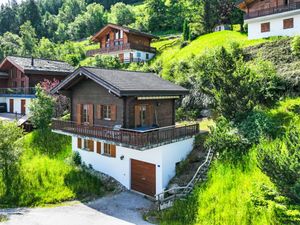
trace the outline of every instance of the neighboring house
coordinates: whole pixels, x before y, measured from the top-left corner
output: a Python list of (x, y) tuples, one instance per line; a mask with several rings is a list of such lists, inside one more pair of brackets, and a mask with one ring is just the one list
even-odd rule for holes
[(248, 24), (248, 35), (249, 39), (267, 38), (273, 36), (292, 36), (300, 34), (300, 0), (242, 0), (237, 3), (237, 7), (246, 12), (245, 19), (245, 23)]
[(194, 137), (199, 131), (199, 125), (197, 124), (179, 127), (175, 126), (175, 100), (188, 93), (186, 89), (164, 80), (155, 74), (149, 73), (113, 70), (87, 67), (83, 67), (78, 69), (50, 92), (54, 93), (59, 92), (70, 97), (72, 102), (71, 113), (71, 121), (52, 120), (52, 130), (57, 133), (68, 135), (72, 137), (72, 146), (73, 150), (80, 153), (83, 162), (87, 165), (91, 165), (94, 169), (109, 175), (116, 179), (127, 188), (152, 196), (162, 191), (175, 174), (176, 164), (183, 160), (193, 148)]
[(149, 34), (133, 29), (126, 27), (113, 24), (108, 24), (92, 37), (92, 41), (99, 42), (100, 48), (95, 50), (91, 50), (87, 52), (87, 56), (93, 56), (97, 54), (106, 55), (118, 56), (122, 63), (139, 62), (147, 61), (154, 57), (156, 50), (155, 48), (151, 47), (151, 41), (157, 37), (153, 35)]
[(12, 56), (8, 56), (1, 62), (0, 67), (0, 102), (1, 106), (6, 105), (6, 111), (10, 113), (15, 113), (24, 115), (29, 113), (28, 106), (29, 102), (30, 104), (31, 99), (35, 97), (35, 86), (39, 83), (45, 80), (51, 80), (56, 79), (60, 81), (73, 72), (74, 68), (65, 62), (41, 59), (21, 57)]
[(214, 31), (215, 32), (217, 32), (227, 30), (231, 30), (231, 26), (226, 24), (223, 24), (215, 26)]

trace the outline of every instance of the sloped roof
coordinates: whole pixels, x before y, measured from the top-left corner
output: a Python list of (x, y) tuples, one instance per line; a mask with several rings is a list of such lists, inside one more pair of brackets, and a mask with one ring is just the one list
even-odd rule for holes
[(0, 69), (4, 69), (7, 64), (7, 63), (11, 63), (23, 72), (26, 73), (37, 73), (41, 72), (46, 73), (44, 72), (53, 74), (54, 73), (67, 75), (74, 71), (74, 67), (63, 61), (52, 60), (36, 58), (33, 58), (33, 64), (32, 63), (32, 58), (30, 57), (9, 56), (4, 59), (0, 65)]
[(130, 33), (135, 34), (141, 36), (147, 37), (153, 39), (157, 39), (158, 37), (154, 35), (147, 33), (131, 28), (124, 26), (116, 25), (118, 24), (109, 23), (98, 32), (94, 35), (93, 34), (92, 40), (95, 41), (96, 41), (98, 36), (102, 34), (106, 29), (110, 27), (116, 29), (122, 30), (127, 33)]
[(182, 87), (165, 80), (164, 80), (157, 75), (153, 73), (136, 72), (132, 71), (116, 70), (105, 69), (93, 67), (81, 67), (63, 81), (56, 87), (50, 92), (55, 93), (61, 90), (66, 90), (74, 85), (78, 82), (80, 82), (80, 78), (84, 75), (104, 87), (118, 96), (155, 96), (178, 95), (184, 95), (188, 93), (188, 90)]

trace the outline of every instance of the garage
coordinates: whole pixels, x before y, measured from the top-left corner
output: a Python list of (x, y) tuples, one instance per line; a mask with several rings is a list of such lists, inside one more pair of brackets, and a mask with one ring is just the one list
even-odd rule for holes
[(145, 194), (150, 196), (154, 196), (156, 193), (156, 166), (153, 164), (148, 163), (141, 161), (131, 159), (131, 189)]

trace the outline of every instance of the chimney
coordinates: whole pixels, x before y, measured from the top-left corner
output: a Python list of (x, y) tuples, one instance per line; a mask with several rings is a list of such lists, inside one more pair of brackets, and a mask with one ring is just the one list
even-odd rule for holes
[(32, 55), (31, 60), (31, 66), (34, 66), (34, 57)]

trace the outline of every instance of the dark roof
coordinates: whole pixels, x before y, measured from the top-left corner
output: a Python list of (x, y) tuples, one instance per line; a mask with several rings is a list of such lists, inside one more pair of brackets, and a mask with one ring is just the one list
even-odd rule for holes
[(91, 67), (81, 67), (63, 81), (55, 88), (52, 91), (52, 93), (56, 93), (60, 90), (65, 90), (69, 88), (75, 84), (77, 78), (77, 83), (82, 74), (89, 78), (93, 80), (100, 85), (106, 88), (118, 96), (155, 96), (178, 95), (184, 95), (188, 93), (188, 90), (182, 87), (165, 80), (164, 80), (157, 75), (153, 73), (136, 72), (132, 71), (116, 70), (106, 69)]
[(140, 31), (136, 29), (130, 28), (125, 26), (121, 26), (116, 24), (110, 23), (109, 23), (98, 32), (94, 35), (93, 34), (92, 40), (96, 40), (96, 37), (104, 31), (107, 27), (111, 27), (117, 29), (125, 31), (123, 32), (132, 33), (138, 35), (147, 37), (153, 39), (157, 39), (160, 37), (151, 34)]
[(74, 71), (74, 67), (63, 61), (44, 59), (37, 58), (33, 58), (33, 66), (32, 63), (32, 58), (30, 57), (9, 56), (8, 56), (2, 62), (0, 66), (0, 69), (7, 62), (9, 62), (17, 67), (22, 71), (25, 73), (36, 73), (43, 72), (43, 73), (47, 72), (53, 74), (53, 73), (64, 74), (69, 74)]

